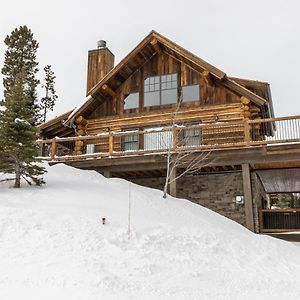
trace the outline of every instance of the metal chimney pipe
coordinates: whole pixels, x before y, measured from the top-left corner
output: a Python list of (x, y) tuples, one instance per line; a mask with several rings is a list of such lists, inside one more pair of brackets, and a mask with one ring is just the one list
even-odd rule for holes
[(106, 41), (104, 40), (99, 40), (97, 43), (97, 47), (98, 49), (102, 49), (106, 48)]

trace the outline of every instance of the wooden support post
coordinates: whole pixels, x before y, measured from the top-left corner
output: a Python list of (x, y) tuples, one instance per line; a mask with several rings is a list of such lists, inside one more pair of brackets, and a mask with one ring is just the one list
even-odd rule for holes
[(56, 138), (53, 138), (51, 144), (51, 160), (54, 160), (55, 158), (57, 147)]
[(245, 118), (244, 125), (244, 140), (246, 144), (246, 146), (250, 146), (250, 125), (248, 121), (250, 120), (246, 119)]
[(264, 232), (263, 219), (263, 213), (262, 209), (259, 209), (258, 213), (259, 211), (259, 233), (260, 233)]
[(117, 100), (117, 96), (114, 96), (113, 99), (113, 104), (112, 111), (113, 109), (113, 114), (117, 114), (117, 109), (118, 111), (117, 107), (118, 105)]
[(113, 135), (111, 131), (109, 133), (109, 156), (112, 156), (113, 152)]
[(211, 86), (213, 85), (213, 81), (209, 71), (205, 70), (202, 72), (202, 75), (207, 85)]
[[(142, 134), (138, 134), (138, 137), (139, 149), (142, 150), (144, 149), (144, 133)], [(143, 128), (139, 128), (139, 131), (143, 131)]]
[(106, 171), (103, 172), (104, 177), (109, 178), (111, 178), (111, 172), (106, 170)]
[(243, 187), (245, 204), (245, 208), (246, 226), (249, 230), (254, 231), (254, 225), (253, 206), (252, 193), (251, 186), (251, 182), (250, 169), (249, 164), (242, 164), (242, 169)]
[[(177, 170), (178, 169), (174, 168), (171, 173), (170, 176), (169, 192), (171, 196), (176, 197), (177, 193), (177, 187), (176, 180), (175, 180), (177, 176)], [(171, 167), (172, 169), (172, 166)]]

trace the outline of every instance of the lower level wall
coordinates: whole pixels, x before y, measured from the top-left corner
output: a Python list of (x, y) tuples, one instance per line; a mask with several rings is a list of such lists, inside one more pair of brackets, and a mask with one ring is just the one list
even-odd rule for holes
[[(195, 203), (202, 205), (243, 225), (245, 225), (245, 214), (244, 205), (236, 203), (236, 196), (243, 195), (243, 185), (241, 172), (236, 172), (236, 173), (208, 174), (203, 175), (183, 176), (177, 180), (177, 197), (188, 199)], [(154, 177), (150, 178), (137, 178), (132, 181), (136, 183), (145, 186), (159, 189), (163, 189), (164, 182), (165, 178), (161, 177)]]
[(178, 182), (177, 191), (177, 196), (179, 197), (186, 198), (196, 203), (208, 208), (245, 226), (245, 215), (244, 204), (236, 204), (236, 196), (243, 196), (243, 188), (242, 175), (239, 171), (238, 173), (229, 173), (205, 175), (200, 175), (180, 178)]
[[(177, 197), (181, 198), (185, 198), (212, 210), (245, 226), (245, 205), (236, 203), (236, 196), (243, 196), (243, 181), (241, 172), (235, 172), (233, 173), (209, 174), (202, 175), (184, 176), (177, 180)], [(252, 194), (253, 202), (254, 226), (255, 232), (259, 232), (258, 210), (266, 199), (266, 194), (258, 177), (254, 171), (251, 175)], [(163, 190), (165, 179), (164, 177), (152, 177), (148, 178), (138, 178), (131, 181), (141, 185), (158, 189)]]

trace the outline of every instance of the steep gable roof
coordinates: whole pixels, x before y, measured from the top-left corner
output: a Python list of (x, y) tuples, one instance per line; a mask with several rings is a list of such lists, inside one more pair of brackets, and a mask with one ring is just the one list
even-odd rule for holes
[(98, 105), (106, 99), (107, 95), (111, 95), (137, 70), (156, 54), (163, 51), (174, 58), (183, 62), (196, 71), (201, 73), (204, 72), (209, 72), (209, 75), (218, 83), (239, 95), (247, 97), (250, 100), (257, 105), (262, 106), (268, 101), (252, 91), (246, 88), (236, 80), (227, 77), (225, 73), (207, 62), (158, 33), (152, 30), (130, 53), (97, 84), (88, 92), (89, 97), (87, 98), (86, 102), (75, 110), (69, 117), (66, 123), (70, 122), (72, 118), (74, 118), (87, 110), (91, 111)]

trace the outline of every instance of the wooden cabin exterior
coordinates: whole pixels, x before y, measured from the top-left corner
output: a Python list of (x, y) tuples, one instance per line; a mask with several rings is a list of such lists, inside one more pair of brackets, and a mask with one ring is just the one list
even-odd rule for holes
[(183, 197), (212, 209), (246, 226), (253, 231), (261, 231), (258, 212), (267, 197), (262, 181), (256, 171), (262, 169), (300, 167), (299, 151), (300, 134), (300, 116), (278, 118), (274, 118), (273, 107), (269, 83), (230, 77), (223, 72), (153, 30), (143, 41), (118, 64), (114, 68), (114, 54), (102, 43), (98, 49), (89, 51), (88, 59), (87, 90), (86, 102), (81, 106), (39, 126), (41, 139), (37, 142), (42, 146), (41, 156), (46, 157), (53, 163), (63, 162), (79, 168), (94, 169), (108, 176), (116, 176), (125, 178), (146, 186), (162, 189), (166, 172), (166, 153), (178, 154), (187, 152), (185, 164), (176, 170), (176, 174), (184, 173), (191, 158), (200, 160), (206, 154), (197, 171), (192, 174), (186, 174), (171, 184), (170, 193), (175, 196)]

